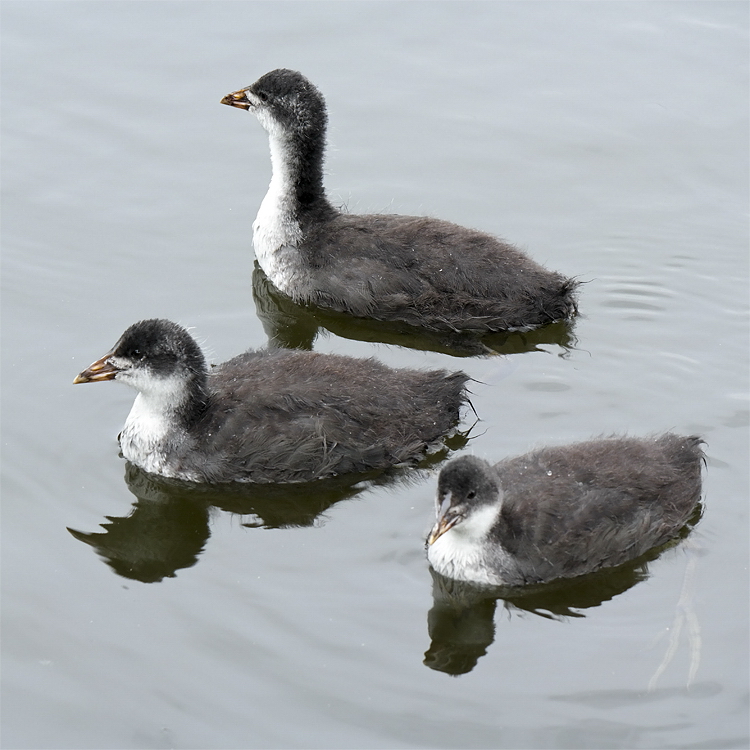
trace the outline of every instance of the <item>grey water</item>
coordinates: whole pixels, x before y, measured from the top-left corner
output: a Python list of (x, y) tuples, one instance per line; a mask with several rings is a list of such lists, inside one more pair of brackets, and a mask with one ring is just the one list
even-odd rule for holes
[[(742, 748), (748, 746), (748, 4), (743, 2), (6, 2), (2, 6), (2, 746), (8, 748)], [(214, 363), (270, 342), (379, 359), (391, 365), (463, 369), (473, 377), (469, 443), (450, 446), (492, 459), (607, 433), (698, 432), (707, 442), (703, 516), (681, 542), (608, 576), (523, 597), (483, 598), (433, 582), (423, 551), (441, 454), (421, 470), (304, 490), (269, 488), (252, 493), (182, 492), (125, 467), (115, 442), (134, 395), (116, 383), (72, 387), (74, 375), (108, 350), (129, 323), (158, 315), (192, 327)], [(326, 179), (330, 198), (352, 211), (426, 214), (488, 231), (517, 244), (549, 267), (582, 280), (581, 314), (571, 330), (511, 337), (485, 358), (291, 311), (267, 294), (255, 269), (250, 226), (271, 177), (267, 138), (255, 118), (218, 101), (276, 66), (301, 70), (325, 93), (330, 119)]]

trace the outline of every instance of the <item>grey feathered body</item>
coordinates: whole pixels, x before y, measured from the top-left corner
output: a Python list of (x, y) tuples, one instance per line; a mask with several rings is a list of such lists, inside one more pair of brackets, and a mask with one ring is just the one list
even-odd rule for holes
[(420, 458), (430, 445), (444, 437), (457, 424), (465, 397), (466, 374), (441, 371), (394, 370), (376, 361), (305, 352), (282, 350), (246, 352), (208, 371), (208, 406), (198, 421), (170, 439), (171, 457), (165, 475), (205, 482), (247, 481), (258, 482), (285, 482), (306, 481), (338, 474), (385, 468)]
[(543, 267), (512, 246), (486, 234), (433, 218), (392, 215), (352, 215), (336, 212), (321, 212), (327, 219), (301, 222), (303, 238), (298, 248), (301, 270), (294, 289), (287, 290), (296, 301), (309, 302), (361, 317), (401, 321), (427, 329), (477, 331), (529, 329), (572, 317), (576, 313), (575, 290), (578, 283)]
[(512, 585), (544, 581), (559, 577), (571, 577), (624, 563), (672, 539), (688, 521), (700, 499), (702, 450), (700, 438), (667, 434), (653, 441), (625, 438), (590, 441), (568, 446), (544, 448), (526, 455), (501, 461), (493, 467), (498, 476), (503, 494), (500, 516), (491, 531), (485, 549), (491, 559), (499, 544), (512, 557), (515, 569), (507, 582)]

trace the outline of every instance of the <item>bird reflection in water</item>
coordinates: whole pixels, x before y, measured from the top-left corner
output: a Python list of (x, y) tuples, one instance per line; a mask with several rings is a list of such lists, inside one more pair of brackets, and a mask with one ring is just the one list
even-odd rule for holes
[[(699, 505), (678, 537), (630, 562), (614, 568), (605, 569), (573, 579), (559, 579), (548, 583), (514, 588), (482, 586), (446, 578), (430, 568), (433, 584), (433, 605), (427, 616), (430, 647), (425, 653), (423, 663), (430, 668), (455, 677), (472, 671), (495, 639), (495, 626), (494, 619), (497, 602), (501, 601), (509, 615), (528, 613), (552, 620), (564, 621), (568, 618), (585, 618), (584, 610), (597, 607), (621, 594), (649, 577), (648, 564), (687, 537), (701, 516), (703, 508)], [(665, 666), (664, 661), (654, 677), (658, 678)], [(673, 654), (669, 654), (664, 658), (667, 664)]]
[(421, 351), (434, 351), (457, 357), (467, 357), (500, 354), (512, 354), (543, 350), (544, 346), (559, 346), (565, 357), (577, 342), (573, 334), (574, 321), (561, 321), (527, 332), (498, 332), (482, 335), (465, 332), (432, 332), (403, 323), (388, 322), (359, 318), (310, 305), (300, 305), (274, 287), (256, 261), (252, 278), (253, 296), (258, 316), (261, 321), (271, 347), (308, 350), (312, 350), (315, 339), (322, 332), (330, 332), (343, 338), (367, 342), (397, 345)]
[(425, 471), (438, 467), (455, 451), (466, 447), (470, 430), (450, 436), (438, 451), (427, 455), (416, 467), (398, 467), (384, 471), (339, 476), (299, 484), (252, 484), (202, 485), (170, 479), (147, 473), (130, 463), (126, 464), (125, 479), (128, 489), (137, 499), (128, 515), (124, 517), (106, 516), (107, 522), (101, 524), (104, 531), (90, 533), (67, 529), (75, 538), (91, 546), (117, 575), (146, 583), (158, 582), (196, 564), (210, 536), (209, 518), (213, 508), (243, 517), (243, 526), (250, 528), (278, 528), (314, 526), (324, 512), (340, 501), (356, 498), (370, 488), (395, 485), (407, 485), (421, 480)]

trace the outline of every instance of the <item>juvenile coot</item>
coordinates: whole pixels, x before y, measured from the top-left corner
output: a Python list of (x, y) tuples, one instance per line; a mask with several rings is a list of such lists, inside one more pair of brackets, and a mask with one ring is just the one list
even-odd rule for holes
[(458, 422), (468, 376), (461, 372), (392, 369), (374, 360), (289, 350), (249, 351), (209, 370), (199, 346), (183, 327), (166, 320), (150, 319), (131, 325), (111, 350), (76, 377), (74, 384), (118, 379), (139, 391), (119, 438), (123, 457), (147, 472), (194, 482), (294, 482), (388, 467), (417, 459), (434, 443), (438, 443)]
[(686, 437), (668, 433), (656, 438), (638, 439), (626, 437), (594, 440), (562, 447), (544, 448), (522, 456), (506, 459), (493, 466), (475, 456), (462, 456), (448, 463), (439, 474), (437, 498), (437, 520), (427, 540), (427, 557), (435, 571), (449, 578), (485, 584), (515, 586), (577, 576), (631, 560), (674, 537), (686, 523), (699, 503), (701, 490), (702, 439), (695, 436)]
[(401, 321), (428, 329), (482, 332), (500, 330), (528, 330), (576, 315), (576, 281), (542, 267), (516, 248), (489, 235), (432, 218), (395, 215), (349, 215), (331, 206), (323, 188), (323, 166), (327, 118), (325, 101), (317, 88), (298, 72), (280, 68), (266, 74), (249, 87), (223, 97), (222, 103), (254, 112), (269, 135), (273, 174), (271, 182), (254, 223), (254, 247), (258, 262), (276, 287), (299, 303), (310, 303), (361, 317)]

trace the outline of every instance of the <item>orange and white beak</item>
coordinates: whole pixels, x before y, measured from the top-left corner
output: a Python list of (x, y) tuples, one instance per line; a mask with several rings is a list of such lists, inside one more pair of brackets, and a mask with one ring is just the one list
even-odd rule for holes
[(252, 104), (247, 95), (247, 89), (243, 89), (238, 91), (228, 94), (221, 99), (221, 103), (227, 105), (247, 110), (251, 108)]
[(437, 539), (456, 525), (462, 518), (460, 514), (451, 511), (451, 502), (452, 498), (450, 494), (443, 499), (438, 512), (438, 517), (427, 539), (427, 544), (432, 545)]
[(121, 370), (112, 364), (109, 360), (111, 352), (96, 361), (83, 371), (74, 379), (73, 384), (96, 382), (110, 380), (114, 379)]

